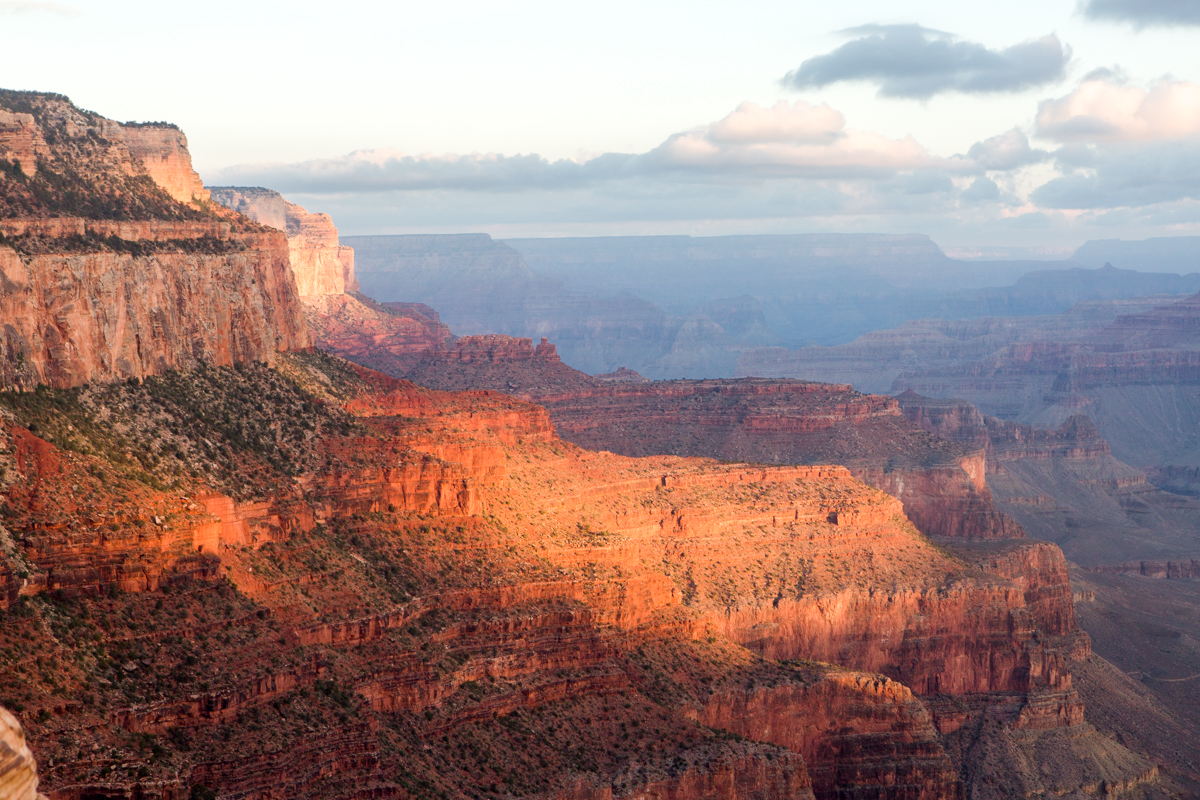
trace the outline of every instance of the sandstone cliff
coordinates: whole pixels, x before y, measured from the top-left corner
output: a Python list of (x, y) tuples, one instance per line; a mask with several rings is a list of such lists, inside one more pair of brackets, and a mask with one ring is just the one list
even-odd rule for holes
[(1095, 425), (1083, 414), (1068, 418), (1056, 429), (1037, 428), (984, 415), (964, 400), (939, 400), (923, 397), (910, 391), (897, 397), (905, 416), (922, 428), (947, 439), (963, 442), (986, 452), (988, 485), (999, 507), (1017, 520), (1031, 535), (1059, 543), (1071, 560), (1088, 566), (1126, 561), (1130, 558), (1166, 558), (1196, 551), (1193, 531), (1200, 507), (1195, 500), (1160, 491), (1147, 480), (1146, 474), (1116, 459)]
[(211, 187), (213, 200), (258, 222), (286, 233), (290, 259), (301, 297), (336, 295), (359, 290), (355, 276), (353, 247), (340, 246), (338, 232), (328, 214), (310, 213), (300, 206), (289, 202), (278, 193), (267, 189), (242, 187)]
[(122, 137), (132, 156), (140, 161), (151, 178), (172, 197), (179, 202), (208, 201), (211, 197), (192, 167), (186, 136), (176, 126), (164, 123), (127, 123), (122, 126)]
[(122, 125), (76, 108), (59, 95), (0, 91), (0, 108), (9, 121), (0, 120), (0, 148), (7, 154), (0, 166), (0, 315), (8, 324), (0, 348), (0, 385), (27, 388), (43, 383), (55, 386), (142, 377), (204, 361), (222, 364), (251, 360), (273, 362), (276, 353), (310, 345), (283, 237), (206, 207), (180, 131), (165, 125)]
[(425, 352), (446, 346), (454, 337), (433, 310), (418, 304), (401, 304), (402, 308), (380, 304), (359, 293), (354, 271), (354, 250), (340, 244), (337, 230), (328, 214), (311, 214), (298, 205), (290, 203), (277, 192), (261, 188), (215, 187), (210, 190), (215, 201), (264, 225), (286, 233), (289, 260), (301, 297), (308, 325), (317, 346), (351, 359), (360, 364), (392, 374), (402, 374), (413, 367)]

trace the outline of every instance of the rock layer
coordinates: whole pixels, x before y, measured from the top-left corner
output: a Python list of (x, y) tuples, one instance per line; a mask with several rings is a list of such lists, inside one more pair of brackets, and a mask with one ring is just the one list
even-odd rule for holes
[(7, 210), (0, 222), (0, 312), (6, 328), (0, 343), (0, 386), (30, 388), (40, 383), (56, 386), (143, 377), (201, 362), (274, 361), (276, 352), (306, 347), (310, 344), (287, 259), (286, 241), (278, 234), (178, 200), (203, 200), (182, 133), (167, 124), (122, 125), (78, 109), (58, 95), (1, 92), (0, 105), (28, 136), (9, 133), (6, 146), (11, 157), (39, 156), (0, 178), (0, 202)]
[(582, 446), (636, 456), (667, 453), (776, 464), (838, 463), (848, 466), (855, 476), (902, 499), (907, 515), (930, 535), (1003, 538), (1023, 535), (1016, 523), (995, 508), (987, 486), (984, 450), (948, 442), (921, 431), (902, 416), (898, 403), (890, 398), (856, 393), (848, 386), (783, 380), (681, 381), (653, 382), (592, 378), (539, 351), (553, 346), (544, 340), (535, 353), (530, 340), (498, 336), (463, 338), (452, 349), (432, 351), (406, 374), (417, 382), (444, 389), (488, 388), (508, 392), (545, 405), (563, 437)]
[(328, 214), (310, 213), (300, 206), (289, 202), (277, 192), (268, 189), (244, 187), (212, 187), (210, 190), (213, 200), (264, 225), (286, 233), (290, 260), (300, 295), (306, 297), (338, 295), (359, 290), (354, 271), (354, 248), (339, 245), (338, 232)]
[[(36, 670), (19, 697), (48, 787), (62, 798), (101, 790), (118, 797), (208, 791), (231, 797), (359, 797), (365, 786), (384, 796), (408, 786), (454, 795), (482, 791), (567, 797), (637, 796), (958, 798), (963, 792), (958, 768), (941, 742), (949, 730), (973, 743), (988, 708), (1014, 709), (1002, 728), (1038, 737), (1079, 727), (1068, 665), (1087, 649), (1074, 631), (1052, 558), (998, 553), (981, 570), (937, 548), (905, 521), (899, 501), (858, 482), (841, 466), (758, 467), (671, 456), (638, 459), (581, 450), (557, 438), (544, 409), (490, 391), (446, 395), (311, 355), (284, 357), (285, 381), (251, 370), (109, 387), (63, 418), (20, 404), (13, 413), (78, 450), (68, 454), (18, 424), (13, 430), (7, 527), (33, 571), (46, 577), (10, 609), (0, 645), (6, 677), (52, 659), (65, 666), (52, 683)], [(87, 451), (90, 415), (105, 415), (107, 430), (137, 432), (125, 459), (197, 464), (207, 480), (231, 481), (224, 493), (184, 475), (168, 491), (142, 482), (136, 470)], [(271, 491), (262, 497), (190, 457), (193, 445), (214, 453), (236, 445), (233, 463)], [(260, 397), (283, 410), (277, 421), (245, 399)], [(1106, 774), (1114, 781), (1135, 777), (1125, 765)], [(44, 624), (59, 632), (53, 641), (33, 635)], [(317, 430), (295, 439), (310, 418)], [(285, 413), (307, 402), (307, 416)]]
[(1149, 482), (1145, 473), (1117, 460), (1091, 420), (1082, 414), (1070, 417), (1056, 429), (1037, 428), (984, 415), (964, 400), (935, 400), (908, 391), (897, 398), (906, 416), (919, 426), (942, 437), (977, 447), (986, 452), (988, 484), (999, 507), (1018, 521), (1032, 535), (1059, 543), (1072, 561), (1091, 566), (1127, 560), (1130, 554), (1164, 557), (1195, 551), (1194, 528), (1200, 507), (1194, 499), (1162, 492)]
[(46, 800), (38, 791), (38, 780), (36, 766), (31, 752), (26, 744), (24, 733), (18, 721), (5, 709), (0, 706), (0, 796), (8, 800)]

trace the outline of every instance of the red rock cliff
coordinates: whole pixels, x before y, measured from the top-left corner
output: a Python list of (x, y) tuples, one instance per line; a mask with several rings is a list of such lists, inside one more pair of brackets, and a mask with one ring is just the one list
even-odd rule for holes
[(0, 347), (0, 385), (26, 387), (42, 383), (55, 386), (142, 377), (204, 361), (220, 364), (248, 361), (274, 362), (276, 352), (306, 347), (310, 344), (282, 236), (177, 199), (203, 199), (180, 132), (165, 125), (125, 126), (73, 107), (64, 97), (32, 93), (0, 92), (0, 108), (19, 124), (9, 124), (5, 153), (21, 162), (21, 170), (3, 173), (0, 189), (0, 314), (10, 325)]

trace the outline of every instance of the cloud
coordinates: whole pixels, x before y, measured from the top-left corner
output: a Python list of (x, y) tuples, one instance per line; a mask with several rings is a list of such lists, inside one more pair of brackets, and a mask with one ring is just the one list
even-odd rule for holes
[(1061, 98), (1041, 101), (1037, 116), (1037, 127), (1039, 135), (1062, 142), (1109, 142), (1183, 139), (1200, 134), (1200, 84), (1162, 79), (1148, 89), (1120, 84), (1111, 72), (1097, 72), (1086, 78), (1074, 92)]
[(1044, 161), (1051, 157), (1050, 152), (1032, 148), (1026, 135), (1015, 127), (1009, 131), (974, 144), (968, 151), (968, 157), (983, 168), (989, 170), (1006, 171)]
[(782, 84), (793, 89), (819, 88), (841, 81), (865, 81), (878, 84), (880, 96), (925, 99), (944, 92), (977, 93), (1014, 92), (1054, 82), (1063, 77), (1071, 53), (1053, 34), (994, 51), (981, 44), (959, 40), (950, 34), (911, 24), (907, 25), (870, 25), (849, 29), (843, 33), (863, 36), (841, 46), (829, 53), (809, 59), (783, 78)]
[(984, 175), (976, 178), (970, 186), (961, 193), (961, 197), (967, 202), (974, 203), (995, 200), (1000, 197), (1000, 190), (998, 185), (992, 180)]
[(618, 177), (634, 156), (610, 153), (582, 162), (567, 160), (550, 161), (535, 154), (508, 156), (497, 154), (405, 155), (397, 150), (358, 150), (340, 158), (320, 159), (292, 164), (256, 164), (233, 166), (214, 174), (216, 182), (224, 184), (263, 184), (284, 191), (315, 193), (442, 190), (457, 191), (516, 191), (526, 189), (568, 189)]
[(79, 10), (70, 6), (54, 2), (48, 2), (44, 0), (0, 0), (0, 15), (19, 15), (45, 13), (66, 17), (75, 17), (80, 15)]
[(1091, 19), (1130, 22), (1139, 28), (1155, 25), (1171, 26), (1178, 25), (1200, 25), (1200, 5), (1192, 0), (1088, 0), (1083, 9), (1084, 15)]
[(933, 157), (910, 136), (900, 139), (891, 139), (877, 133), (846, 128), (844, 116), (826, 105), (782, 101), (769, 108), (746, 102), (726, 117), (709, 125), (671, 136), (661, 145), (643, 157), (643, 164), (661, 169), (685, 169), (760, 175), (824, 178), (885, 177), (899, 171), (926, 169), (968, 169), (972, 166), (960, 159), (944, 159)]
[(933, 157), (912, 136), (894, 140), (876, 133), (846, 128), (843, 115), (826, 105), (781, 101), (770, 108), (747, 102), (719, 121), (671, 136), (658, 147), (641, 155), (609, 153), (584, 161), (548, 160), (537, 155), (508, 156), (496, 154), (407, 155), (395, 150), (357, 151), (342, 157), (291, 164), (244, 165), (229, 168), (210, 176), (214, 183), (269, 186), (285, 192), (317, 193), (411, 191), (519, 192), (537, 190), (561, 191), (634, 181), (717, 181), (783, 178), (843, 179), (880, 178), (914, 170), (975, 171), (974, 163), (960, 157), (949, 159)]
[(1147, 206), (1184, 200), (1200, 200), (1200, 145), (1194, 140), (1177, 141), (1127, 142), (1069, 149), (1059, 157), (1060, 163), (1069, 170), (1067, 174), (1049, 181), (1032, 192), (1031, 199), (1040, 207), (1058, 209), (1103, 209)]

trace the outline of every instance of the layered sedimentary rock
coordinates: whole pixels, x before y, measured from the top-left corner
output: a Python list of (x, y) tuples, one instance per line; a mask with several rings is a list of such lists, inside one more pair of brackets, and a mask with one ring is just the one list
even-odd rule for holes
[[(529, 339), (492, 336), (463, 338), (452, 350), (431, 352), (407, 375), (419, 383), (444, 389), (488, 388), (508, 392), (546, 406), (563, 438), (585, 447), (636, 456), (666, 453), (775, 464), (838, 463), (850, 467), (855, 476), (902, 499), (909, 518), (930, 535), (995, 537), (1022, 536), (1019, 527), (995, 509), (986, 484), (984, 451), (931, 437), (904, 419), (895, 400), (885, 397), (859, 394), (847, 386), (776, 380), (644, 382), (639, 375), (591, 378), (554, 359), (536, 354)], [(544, 340), (537, 350), (553, 346)]]
[[(895, 328), (865, 333), (851, 343), (833, 346), (812, 346), (791, 350), (766, 348), (744, 352), (738, 364), (738, 376), (780, 377), (851, 383), (859, 391), (890, 393), (900, 373), (916, 373), (924, 370), (958, 368), (1006, 352), (1028, 359), (1037, 355), (1040, 342), (1072, 346), (1098, 333), (1123, 314), (1144, 312), (1171, 300), (1165, 296), (1119, 300), (1081, 302), (1065, 313), (1047, 316), (1019, 317), (987, 317), (979, 319), (924, 319), (911, 321)], [(1020, 392), (1022, 385), (1013, 383), (1010, 387)], [(1023, 400), (1014, 394), (1010, 402)]]
[(447, 346), (453, 338), (448, 327), (442, 324), (436, 312), (418, 303), (380, 304), (358, 292), (353, 248), (340, 245), (337, 230), (328, 214), (312, 214), (270, 189), (238, 187), (213, 187), (213, 200), (262, 224), (286, 232), (289, 260), (316, 346), (390, 374), (402, 374), (413, 367), (425, 352)]
[[(433, 392), (315, 354), (284, 357), (277, 372), (261, 366), (211, 370), (95, 389), (72, 404), (14, 404), (7, 527), (36, 575), (0, 630), (4, 702), (19, 705), (52, 795), (166, 796), (319, 797), (489, 792), (571, 798), (616, 796), (956, 798), (964, 775), (976, 796), (989, 797), (985, 777), (947, 751), (944, 741), (981, 742), (983, 718), (1011, 709), (1000, 728), (1033, 743), (1066, 730), (1077, 745), (1091, 740), (1070, 685), (1070, 664), (1088, 650), (1073, 628), (1059, 574), (1036, 550), (996, 551), (967, 563), (934, 546), (905, 520), (899, 501), (858, 482), (841, 466), (761, 467), (671, 456), (637, 459), (579, 449), (558, 439), (544, 409), (493, 392)], [(1104, 780), (1137, 782), (1147, 767), (1133, 755), (1107, 764)], [(166, 483), (151, 482), (140, 466), (153, 462)], [(47, 624), (58, 632), (53, 640), (34, 634)]]
[(452, 346), (429, 351), (410, 369), (404, 373), (406, 377), (420, 384), (447, 390), (495, 389), (527, 399), (532, 399), (574, 392), (588, 392), (596, 382), (585, 374), (562, 363), (555, 346), (545, 338), (535, 347), (531, 339), (497, 335), (478, 335), (459, 338)]
[(338, 231), (328, 214), (309, 212), (300, 206), (289, 202), (277, 192), (257, 187), (211, 187), (213, 200), (258, 222), (286, 233), (290, 258), (299, 291), (302, 297), (336, 295), (359, 290), (355, 276), (353, 248), (340, 245)]
[(44, 800), (44, 796), (38, 792), (38, 780), (36, 766), (31, 752), (26, 744), (24, 733), (18, 721), (4, 708), (0, 706), (0, 796), (8, 800)]
[(532, 271), (519, 251), (482, 233), (450, 235), (370, 236), (347, 238), (357, 250), (364, 292), (382, 301), (418, 301), (437, 308), (454, 331), (465, 335), (493, 334), (552, 339), (570, 364), (588, 371), (605, 372), (626, 364), (655, 377), (731, 375), (740, 348), (775, 344), (779, 339), (766, 328), (761, 302), (752, 297), (718, 297), (683, 315), (618, 289), (596, 293), (567, 288), (562, 281)]
[(937, 400), (906, 392), (897, 398), (906, 417), (922, 428), (947, 439), (963, 442), (986, 452), (988, 484), (999, 508), (1019, 521), (1030, 535), (1059, 543), (1070, 559), (1086, 566), (1126, 561), (1131, 555), (1167, 557), (1196, 550), (1194, 527), (1200, 508), (1193, 499), (1163, 492), (1149, 482), (1145, 473), (1116, 459), (1095, 425), (1084, 415), (1071, 416), (1056, 429), (1037, 428), (984, 415), (964, 400)]
[(454, 338), (432, 309), (424, 313), (415, 309), (393, 310), (361, 295), (331, 294), (303, 298), (309, 327), (318, 346), (368, 367), (390, 374), (404, 374), (415, 367), (427, 353), (449, 346)]
[(40, 383), (56, 386), (141, 377), (205, 361), (222, 364), (251, 360), (273, 362), (276, 353), (310, 345), (282, 235), (179, 199), (203, 200), (180, 132), (168, 125), (125, 126), (77, 109), (61, 96), (3, 91), (0, 104), (29, 136), (10, 135), (5, 147), (11, 158), (0, 179), (0, 315), (6, 323), (0, 350), (0, 385), (30, 388)]
[(150, 177), (172, 197), (181, 203), (210, 200), (210, 196), (192, 166), (186, 136), (177, 126), (165, 123), (128, 123), (122, 126), (123, 139), (132, 156), (141, 161)]

